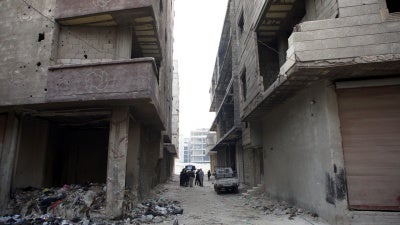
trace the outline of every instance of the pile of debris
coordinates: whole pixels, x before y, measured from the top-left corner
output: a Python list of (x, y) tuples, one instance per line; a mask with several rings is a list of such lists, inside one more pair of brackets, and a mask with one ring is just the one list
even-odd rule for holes
[(13, 193), (11, 205), (10, 206), (13, 216), (8, 216), (0, 217), (0, 224), (68, 224), (72, 223), (89, 224), (88, 218), (103, 214), (105, 206), (105, 185), (101, 184), (89, 183), (91, 184), (79, 185), (65, 185), (60, 188), (46, 188), (42, 189), (29, 187), (22, 189), (18, 189)]
[[(166, 220), (173, 220), (177, 214), (183, 214), (183, 209), (179, 206), (180, 202), (172, 201), (161, 197), (157, 197), (150, 199), (138, 204), (134, 197), (126, 194), (125, 205), (125, 214), (117, 220), (110, 221), (105, 215), (105, 206), (106, 186), (103, 184), (95, 184), (91, 183), (86, 185), (65, 185), (60, 188), (43, 188), (45, 189), (31, 188), (19, 189), (14, 192), (12, 198), (12, 202), (10, 206), (12, 214), (4, 216), (0, 216), (0, 225), (40, 224), (43, 225), (58, 225), (77, 224), (81, 225), (98, 224), (131, 224), (154, 223), (160, 223)], [(128, 189), (126, 193), (132, 193)]]
[(248, 200), (245, 204), (255, 209), (262, 211), (267, 215), (283, 216), (288, 215), (289, 220), (293, 220), (296, 216), (303, 215), (308, 215), (315, 218), (319, 217), (316, 213), (312, 213), (299, 208), (293, 206), (284, 201), (276, 201), (271, 199), (267, 194), (263, 193), (257, 196), (244, 196), (242, 197)]
[(173, 201), (162, 198), (154, 199), (143, 202), (139, 204), (134, 208), (132, 210), (130, 215), (136, 222), (147, 223), (160, 223), (171, 218), (171, 217), (179, 214), (183, 214), (183, 209), (178, 205), (181, 204), (177, 201)]

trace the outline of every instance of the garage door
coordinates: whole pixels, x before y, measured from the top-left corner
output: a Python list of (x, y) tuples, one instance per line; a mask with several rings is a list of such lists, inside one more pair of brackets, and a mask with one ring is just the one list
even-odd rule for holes
[(400, 211), (400, 85), (392, 86), (337, 89), (337, 91), (344, 155), (347, 179), (349, 207), (352, 209), (365, 210), (381, 210)]

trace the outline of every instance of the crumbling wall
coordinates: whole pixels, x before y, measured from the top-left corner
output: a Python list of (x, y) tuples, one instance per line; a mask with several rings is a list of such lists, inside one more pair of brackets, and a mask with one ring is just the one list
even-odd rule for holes
[(46, 93), (47, 75), (47, 68), (55, 62), (51, 59), (54, 46), (53, 38), (56, 33), (56, 25), (53, 18), (56, 0), (33, 0), (28, 2), (31, 6), (22, 1), (0, 1), (0, 57), (2, 60), (0, 62), (0, 105), (26, 104), (43, 102)]
[(138, 197), (138, 189), (140, 181), (139, 179), (140, 163), (139, 164), (140, 154), (141, 138), (142, 132), (140, 123), (130, 120), (128, 139), (127, 163), (126, 170), (126, 187), (132, 190), (134, 196)]
[(116, 43), (117, 27), (100, 27), (78, 26), (61, 26), (60, 28), (58, 46), (58, 56), (57, 63), (62, 64), (75, 64), (99, 62), (103, 62), (112, 60), (116, 58)]
[(331, 221), (335, 221), (338, 212), (345, 209), (347, 204), (345, 197), (336, 197), (335, 187), (342, 187), (344, 180), (337, 180), (335, 174), (344, 170), (342, 150), (336, 99), (334, 89), (326, 83), (320, 82), (300, 92), (293, 98), (279, 106), (272, 112), (265, 115), (263, 122), (263, 136), (265, 183), (266, 191), (275, 197), (308, 209)]

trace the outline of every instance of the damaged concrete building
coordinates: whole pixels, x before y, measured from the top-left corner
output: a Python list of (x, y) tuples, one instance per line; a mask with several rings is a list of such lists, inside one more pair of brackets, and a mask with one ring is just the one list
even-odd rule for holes
[(172, 142), (172, 121), (171, 117), (173, 70), (172, 56), (173, 0), (84, 0), (6, 0), (0, 2), (0, 160), (0, 175), (1, 179), (0, 200), (1, 212), (6, 212), (10, 194), (15, 188), (61, 186), (65, 184), (76, 184), (88, 182), (106, 183), (106, 214), (115, 218), (123, 213), (124, 194), (126, 189), (139, 200), (156, 185), (165, 181), (172, 173), (177, 152)]
[(400, 138), (400, 1), (390, 0), (256, 0), (250, 1), (230, 0), (216, 61), (211, 91), (213, 103), (210, 110), (218, 112), (211, 129), (218, 132), (218, 140), (212, 151), (217, 152), (218, 164), (222, 166), (231, 166), (238, 171), (240, 180), (251, 185), (262, 183), (264, 191), (273, 197), (312, 211), (333, 224), (400, 224)]

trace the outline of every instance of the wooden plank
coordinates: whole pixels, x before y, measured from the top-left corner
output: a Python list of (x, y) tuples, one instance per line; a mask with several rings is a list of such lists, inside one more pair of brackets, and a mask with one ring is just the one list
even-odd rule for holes
[(352, 209), (365, 210), (379, 210), (400, 211), (400, 118), (400, 85), (362, 88), (341, 89), (337, 89), (340, 121), (347, 179), (349, 207)]

